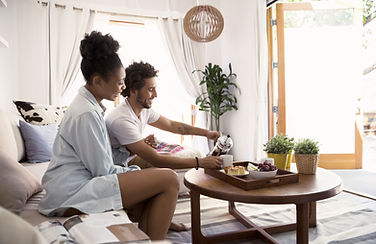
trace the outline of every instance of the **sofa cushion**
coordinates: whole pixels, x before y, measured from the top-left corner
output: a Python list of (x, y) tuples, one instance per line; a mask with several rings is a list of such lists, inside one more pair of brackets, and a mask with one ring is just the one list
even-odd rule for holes
[(34, 194), (41, 191), (42, 187), (40, 183), (31, 175), (29, 171), (3, 151), (0, 151), (0, 176), (1, 180), (0, 189), (0, 205), (18, 214), (23, 209), (25, 205), (27, 200)]
[(51, 105), (37, 104), (32, 102), (22, 101), (13, 101), (21, 115), (25, 120), (27, 122), (34, 125), (41, 125), (60, 124), (61, 119), (62, 119), (66, 109), (66, 107), (52, 106)]
[(10, 113), (9, 116), (13, 133), (16, 142), (17, 148), (17, 161), (24, 161), (22, 160), (26, 159), (25, 148), (24, 142), (19, 128), (19, 122), (20, 120), (24, 121), (24, 120), (21, 115), (14, 113)]
[(39, 163), (38, 164), (32, 163), (26, 163), (28, 162), (20, 164), (22, 165), (30, 172), (37, 181), (41, 183), (42, 179), (42, 178), (44, 174), (47, 170), (48, 168), (49, 162)]
[[(44, 189), (43, 191), (37, 193), (30, 197), (26, 203), (26, 204), (21, 213), (18, 214), (26, 221), (33, 225), (33, 226), (41, 223), (49, 219), (49, 218), (39, 213), (38, 208), (39, 203), (46, 193)], [(42, 178), (48, 167), (49, 163), (50, 162), (47, 162), (43, 163), (37, 163), (39, 164), (31, 163), (22, 163), (21, 165), (27, 170), (36, 178), (38, 182), (41, 182)], [(65, 220), (65, 216), (60, 218), (54, 217), (54, 219)]]
[(11, 123), (8, 115), (9, 114), (4, 111), (0, 110), (0, 150), (7, 153), (13, 160), (17, 160), (18, 158), (18, 153), (16, 141), (13, 133)]
[(57, 132), (57, 128), (55, 124), (48, 125), (44, 126), (34, 125), (27, 123), (23, 121), (19, 121), (20, 130), (25, 143), (26, 154), (28, 162), (34, 162), (32, 163), (41, 162), (46, 162), (51, 160), (52, 152), (52, 146)]
[[(29, 223), (34, 226), (39, 224), (47, 220), (51, 219), (51, 218), (41, 214), (38, 210), (38, 207), (41, 200), (45, 195), (46, 194), (45, 190), (35, 194), (29, 198), (25, 205), (23, 209), (19, 214), (19, 216)], [(55, 220), (58, 217), (54, 217)], [(61, 217), (62, 219), (65, 217)]]

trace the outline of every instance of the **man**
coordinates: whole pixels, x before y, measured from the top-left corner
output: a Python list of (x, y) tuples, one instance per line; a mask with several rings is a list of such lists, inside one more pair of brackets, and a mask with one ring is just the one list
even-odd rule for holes
[(121, 94), (125, 97), (125, 101), (112, 111), (106, 118), (106, 123), (110, 136), (113, 153), (114, 162), (117, 164), (122, 164), (131, 160), (136, 154), (145, 161), (156, 167), (166, 167), (175, 169), (182, 168), (220, 168), (222, 164), (222, 158), (215, 156), (208, 156), (204, 158), (180, 158), (167, 155), (161, 155), (153, 148), (155, 145), (155, 137), (151, 135), (144, 139), (141, 134), (147, 124), (166, 131), (183, 135), (196, 135), (205, 136), (209, 139), (216, 141), (221, 133), (217, 131), (211, 131), (204, 129), (195, 127), (179, 122), (170, 120), (159, 114), (151, 108), (153, 101), (157, 96), (155, 76), (156, 78), (158, 72), (152, 65), (143, 62), (137, 63), (135, 62), (126, 68), (126, 76), (125, 80), (126, 88)]

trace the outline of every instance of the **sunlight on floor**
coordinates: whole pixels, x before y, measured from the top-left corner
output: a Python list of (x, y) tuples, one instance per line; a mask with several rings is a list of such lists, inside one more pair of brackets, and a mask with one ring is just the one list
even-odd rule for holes
[(363, 169), (369, 171), (376, 172), (376, 135), (368, 135), (363, 137)]

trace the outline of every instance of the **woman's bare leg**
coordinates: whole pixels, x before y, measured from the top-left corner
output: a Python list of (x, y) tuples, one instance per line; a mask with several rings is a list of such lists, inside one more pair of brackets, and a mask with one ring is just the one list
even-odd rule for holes
[(127, 209), (127, 213), (129, 218), (132, 222), (138, 222), (139, 224), (139, 228), (143, 230), (146, 230), (147, 228), (147, 221), (149, 212), (148, 211), (150, 210), (146, 210), (146, 206), (151, 202), (153, 202), (148, 199), (131, 207)]
[(179, 184), (177, 176), (175, 172), (169, 169), (160, 168), (156, 169), (148, 169), (118, 174), (118, 178), (121, 192), (123, 207), (126, 209), (130, 209), (143, 201), (148, 200), (148, 202), (140, 218), (140, 228), (153, 240), (160, 240), (164, 239), (170, 225), (171, 221), (176, 205), (179, 187)]
[[(153, 201), (145, 201), (143, 202), (138, 204), (130, 209), (126, 209), (128, 210), (128, 217), (129, 217), (131, 221), (140, 223), (146, 223), (146, 221), (148, 214), (149, 213), (151, 204), (149, 203)], [(178, 232), (184, 231), (188, 231), (189, 229), (187, 226), (182, 223), (177, 223), (171, 222), (169, 229), (170, 230)], [(141, 229), (146, 229), (142, 227), (144, 226), (140, 226)], [(142, 221), (141, 218), (145, 218)]]

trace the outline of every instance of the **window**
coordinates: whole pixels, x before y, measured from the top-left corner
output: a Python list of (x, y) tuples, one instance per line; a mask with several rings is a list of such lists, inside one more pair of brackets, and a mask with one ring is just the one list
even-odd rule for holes
[[(195, 100), (189, 96), (184, 89), (179, 78), (167, 47), (164, 43), (163, 39), (160, 33), (155, 19), (121, 18), (98, 14), (95, 21), (93, 29), (100, 31), (104, 34), (110, 33), (120, 44), (119, 55), (125, 68), (134, 61), (138, 62), (142, 61), (150, 63), (158, 70), (157, 85), (157, 92), (158, 96), (153, 103), (153, 108), (159, 113), (169, 119), (191, 124), (191, 105)], [(145, 130), (145, 135), (154, 134), (158, 140), (164, 141), (170, 143), (187, 144), (191, 144), (191, 136), (186, 136), (183, 138), (179, 135), (174, 134), (160, 130), (148, 125)], [(80, 71), (75, 83), (72, 87), (71, 92), (66, 96), (65, 103), (69, 104), (77, 92), (78, 88), (84, 84), (84, 80)], [(106, 114), (114, 108), (114, 103), (106, 100), (102, 102), (107, 108)], [(123, 96), (120, 101), (123, 102)]]

